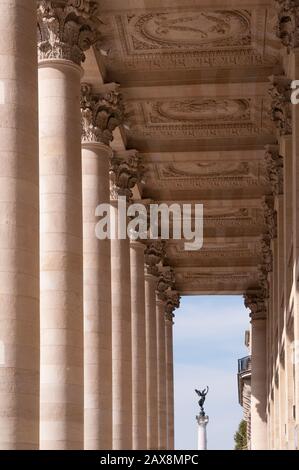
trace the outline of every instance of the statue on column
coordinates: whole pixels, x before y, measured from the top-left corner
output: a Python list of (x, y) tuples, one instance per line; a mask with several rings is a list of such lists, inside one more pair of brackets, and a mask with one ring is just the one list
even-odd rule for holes
[(201, 409), (200, 416), (205, 416), (204, 405), (206, 398), (207, 395), (209, 391), (209, 387), (207, 386), (204, 390), (200, 391), (200, 390), (195, 389), (195, 391), (200, 398), (200, 399), (198, 402), (200, 409)]

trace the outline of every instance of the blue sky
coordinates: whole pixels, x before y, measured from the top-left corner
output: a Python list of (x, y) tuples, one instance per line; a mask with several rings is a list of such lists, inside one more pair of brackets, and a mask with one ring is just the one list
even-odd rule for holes
[(198, 296), (196, 297), (183, 297), (180, 309), (176, 311), (174, 331), (175, 414), (176, 449), (196, 449), (197, 441), (197, 425), (195, 419), (198, 410), (197, 397), (193, 389), (198, 388), (202, 389), (209, 385), (210, 391), (206, 401), (206, 411), (210, 418), (208, 429), (208, 446), (209, 450), (218, 449), (233, 449), (234, 445), (233, 436), (242, 417), (242, 409), (238, 403), (237, 384), (237, 360), (242, 357), (248, 355), (244, 342), (245, 330), (249, 328), (249, 315), (245, 307), (241, 296)]

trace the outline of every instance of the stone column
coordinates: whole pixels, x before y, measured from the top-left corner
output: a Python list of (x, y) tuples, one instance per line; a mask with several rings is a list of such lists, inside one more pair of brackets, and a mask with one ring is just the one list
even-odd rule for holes
[(252, 366), (251, 385), (251, 450), (263, 450), (267, 449), (267, 432), (266, 409), (267, 394), (266, 385), (266, 308), (264, 300), (261, 294), (249, 294), (245, 296), (245, 306), (251, 310), (251, 341), (252, 355), (251, 362)]
[[(112, 375), (113, 393), (112, 397), (113, 421), (113, 450), (132, 449), (132, 355), (131, 296), (130, 263), (130, 241), (127, 235), (127, 204), (132, 196), (131, 188), (135, 185), (138, 179), (139, 158), (135, 150), (116, 153), (111, 162), (111, 185), (112, 223), (111, 258), (112, 330)], [(122, 203), (118, 203), (118, 198), (123, 198)]]
[(17, 0), (0, 0), (0, 27), (1, 33), (0, 56), (0, 104), (1, 116), (0, 139), (0, 271), (0, 297), (1, 301), (0, 324), (0, 449), (14, 450), (21, 449), (37, 449), (39, 437), (39, 287), (38, 180), (37, 72), (36, 41), (36, 2), (32, 0), (24, 2)]
[(148, 245), (145, 252), (145, 302), (146, 324), (146, 358), (147, 406), (147, 448), (151, 450), (158, 450), (158, 397), (157, 342), (156, 304), (156, 290), (158, 278), (158, 271), (157, 264), (163, 259), (163, 244), (160, 242), (155, 242)]
[(158, 449), (167, 449), (167, 406), (166, 375), (166, 345), (165, 322), (165, 313), (167, 297), (167, 290), (174, 288), (174, 273), (172, 269), (168, 267), (159, 269), (159, 276), (157, 286), (156, 306), (157, 324), (157, 352), (158, 374)]
[(165, 330), (166, 352), (166, 387), (167, 409), (167, 450), (174, 450), (174, 381), (173, 358), (173, 340), (174, 310), (180, 306), (180, 297), (176, 291), (168, 292), (165, 310)]
[(158, 369), (158, 449), (160, 450), (167, 449), (167, 426), (166, 403), (167, 400), (166, 395), (166, 346), (165, 323), (165, 300), (157, 295), (156, 304), (157, 326), (157, 347)]
[(147, 448), (147, 404), (145, 399), (146, 395), (146, 348), (145, 325), (145, 297), (144, 264), (144, 255), (145, 245), (137, 241), (131, 241), (130, 248), (131, 278), (131, 307), (132, 329), (132, 406), (133, 450), (143, 450)]
[(41, 328), (41, 352), (40, 449), (83, 449), (83, 323), (82, 200), (81, 134), (80, 93), (81, 62), (84, 58), (84, 52), (97, 37), (95, 20), (91, 17), (94, 2), (68, 2), (58, 1), (38, 2), (39, 93), (40, 190), (41, 216), (40, 230), (41, 244), (40, 252), (41, 300), (40, 310)]
[(112, 449), (112, 353), (111, 330), (111, 276), (110, 239), (98, 239), (95, 232), (96, 225), (95, 211), (99, 204), (109, 204), (110, 200), (109, 175), (109, 160), (112, 156), (112, 151), (108, 144), (113, 139), (112, 132), (121, 122), (123, 114), (120, 102), (120, 97), (115, 84), (103, 85), (99, 93), (93, 94), (91, 86), (84, 83), (81, 87), (82, 142), (83, 229), (83, 276), (84, 320), (84, 448), (91, 450)]
[[(292, 174), (293, 179), (292, 186), (292, 205), (293, 227), (293, 285), (294, 299), (293, 303), (294, 313), (294, 363), (295, 401), (295, 436), (299, 434), (299, 290), (298, 286), (299, 274), (299, 112), (298, 105), (292, 105), (292, 141), (293, 145)], [(291, 78), (298, 81), (299, 65), (299, 48), (298, 33), (297, 33), (299, 25), (299, 8), (297, 4), (295, 15), (296, 22), (294, 22), (296, 29), (295, 33), (296, 39), (295, 49), (293, 49), (292, 58), (292, 69)], [(297, 449), (299, 448), (298, 437), (294, 439)]]
[(198, 450), (207, 450), (207, 426), (209, 422), (209, 417), (205, 415), (198, 415), (196, 418), (198, 425)]

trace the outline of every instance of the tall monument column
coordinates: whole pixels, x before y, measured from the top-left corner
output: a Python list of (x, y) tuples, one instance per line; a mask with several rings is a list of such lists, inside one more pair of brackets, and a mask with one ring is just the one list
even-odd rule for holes
[(83, 294), (82, 199), (81, 134), (80, 92), (81, 64), (85, 57), (84, 52), (97, 38), (96, 19), (92, 16), (95, 11), (95, 1), (50, 1), (37, 1), (38, 27), (39, 74), (39, 133), (40, 155), (40, 197), (41, 209), (40, 232), (40, 293), (41, 299), (40, 308), (41, 336), (40, 445), (40, 449), (83, 449)]
[(0, 297), (1, 301), (0, 322), (0, 449), (7, 450), (30, 449), (38, 449), (39, 433), (39, 244), (38, 221), (39, 217), (38, 170), (37, 74), (36, 31), (36, 1), (0, 0), (0, 27), (1, 33), (0, 56), (0, 108), (1, 116), (0, 139), (0, 274)]
[(83, 277), (84, 321), (84, 449), (95, 450), (112, 448), (112, 353), (111, 330), (111, 280), (110, 239), (97, 239), (95, 228), (96, 224), (95, 210), (99, 204), (108, 204), (110, 200), (109, 173), (109, 161), (112, 156), (112, 151), (109, 145), (113, 138), (112, 132), (121, 123), (123, 114), (120, 97), (117, 85), (113, 84), (103, 85), (101, 90), (94, 94), (90, 85), (84, 83), (81, 87), (82, 144), (83, 228)]
[(145, 399), (146, 395), (146, 349), (145, 326), (145, 295), (144, 272), (144, 255), (145, 245), (138, 241), (131, 241), (130, 248), (131, 278), (131, 307), (132, 329), (132, 404), (133, 450), (143, 450), (147, 448), (147, 404)]
[(245, 297), (245, 306), (251, 310), (251, 365), (252, 369), (251, 382), (251, 450), (263, 450), (267, 449), (267, 425), (266, 408), (267, 398), (266, 375), (266, 307), (265, 302), (262, 296), (258, 294), (247, 294)]
[(180, 306), (180, 296), (176, 291), (172, 290), (167, 293), (167, 297), (165, 311), (165, 330), (166, 352), (166, 379), (167, 421), (167, 450), (174, 450), (174, 381), (173, 358), (173, 340), (174, 310)]
[(207, 426), (209, 422), (209, 418), (206, 414), (204, 409), (204, 405), (206, 398), (207, 395), (209, 391), (209, 387), (207, 387), (203, 390), (199, 390), (195, 389), (196, 394), (200, 397), (200, 398), (198, 402), (200, 409), (200, 413), (196, 416), (196, 420), (198, 424), (198, 450), (207, 450)]
[(151, 450), (158, 450), (158, 388), (157, 335), (156, 310), (156, 292), (158, 277), (158, 270), (157, 266), (163, 258), (164, 254), (164, 248), (162, 243), (157, 241), (149, 244), (146, 249), (145, 254), (145, 302), (146, 324), (146, 375), (147, 391), (146, 395), (147, 403), (147, 448)]
[(197, 445), (198, 450), (207, 450), (207, 426), (209, 422), (209, 417), (205, 415), (198, 415), (196, 418), (198, 425), (198, 447)]
[[(113, 390), (112, 399), (113, 421), (113, 450), (132, 449), (132, 348), (131, 301), (130, 256), (130, 241), (127, 235), (127, 204), (132, 196), (131, 190), (138, 180), (139, 158), (135, 150), (119, 152), (112, 157), (110, 170), (111, 176), (111, 211), (112, 227), (111, 254), (112, 336), (112, 378)], [(118, 198), (122, 198), (122, 202), (118, 204)]]

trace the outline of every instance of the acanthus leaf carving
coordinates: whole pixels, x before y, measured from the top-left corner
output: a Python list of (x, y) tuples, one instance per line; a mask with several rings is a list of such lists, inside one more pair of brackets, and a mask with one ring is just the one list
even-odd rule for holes
[(277, 237), (277, 213), (274, 207), (274, 198), (271, 196), (264, 196), (262, 201), (262, 205), (264, 212), (264, 219), (267, 231), (267, 234), (271, 237), (269, 238), (273, 239)]
[(278, 12), (277, 36), (281, 41), (282, 45), (286, 47), (288, 52), (290, 52), (290, 50), (299, 46), (299, 0), (275, 0)]
[(146, 274), (157, 276), (159, 275), (159, 271), (158, 266), (164, 259), (166, 254), (165, 249), (165, 242), (159, 240), (153, 241), (147, 245), (144, 253), (145, 265)]
[(266, 150), (265, 155), (265, 159), (267, 172), (269, 181), (271, 185), (272, 191), (275, 196), (283, 194), (283, 157), (279, 154), (279, 150), (277, 145), (269, 145), (264, 149)]
[(124, 116), (124, 109), (121, 95), (119, 92), (119, 85), (115, 84), (111, 84), (107, 87), (105, 85), (102, 93), (93, 93), (90, 84), (82, 83), (81, 88), (81, 111), (82, 133), (82, 142), (100, 142), (108, 145), (113, 139), (113, 132), (115, 128), (122, 124)]
[(167, 291), (169, 291), (169, 289), (173, 289), (175, 285), (175, 276), (174, 272), (172, 268), (167, 269), (163, 268), (163, 270), (159, 269), (159, 277), (158, 279), (156, 292), (158, 299), (162, 301), (166, 301), (167, 299)]
[(291, 102), (291, 80), (286, 77), (282, 75), (270, 76), (271, 85), (269, 91), (270, 96), (272, 100), (271, 105), (271, 117), (280, 135), (290, 135), (292, 132), (292, 125)]
[(263, 291), (251, 292), (248, 291), (244, 296), (244, 303), (246, 308), (250, 309), (251, 313), (250, 316), (253, 321), (261, 319), (261, 320), (266, 319), (267, 315), (267, 307), (265, 299), (262, 292)]
[(99, 22), (96, 17), (98, 3), (94, 0), (37, 0), (37, 7), (38, 35), (38, 46), (39, 60), (54, 59), (63, 59), (71, 61), (78, 65), (85, 61), (85, 52), (100, 39), (99, 27)]
[(134, 149), (121, 152), (115, 152), (110, 161), (110, 195), (111, 199), (117, 200), (118, 197), (123, 196), (129, 201), (132, 197), (132, 190), (137, 183), (141, 180), (143, 173), (143, 167), (141, 164), (141, 158), (137, 150)]
[(261, 236), (260, 245), (261, 252), (262, 256), (263, 265), (264, 265), (267, 272), (272, 272), (273, 268), (273, 254), (271, 248), (271, 238), (269, 234), (265, 234)]
[(167, 293), (166, 299), (165, 312), (165, 318), (166, 322), (168, 322), (173, 323), (174, 313), (174, 311), (180, 307), (180, 302), (181, 298), (179, 292), (173, 289), (170, 289)]

